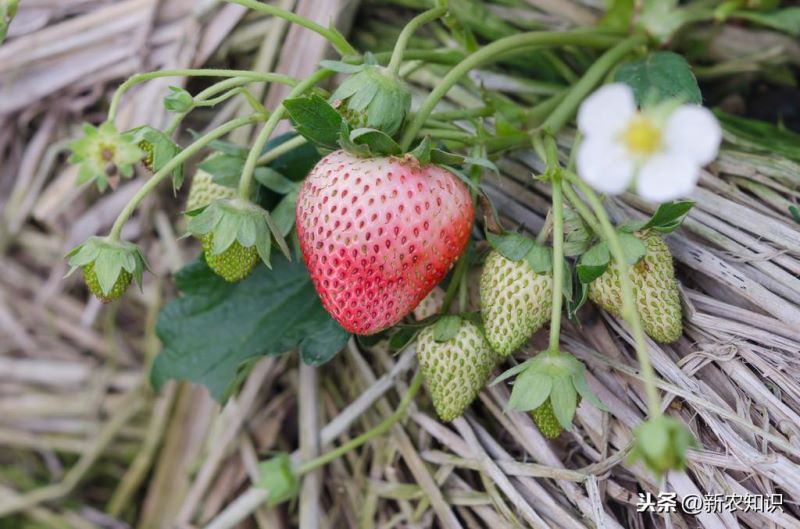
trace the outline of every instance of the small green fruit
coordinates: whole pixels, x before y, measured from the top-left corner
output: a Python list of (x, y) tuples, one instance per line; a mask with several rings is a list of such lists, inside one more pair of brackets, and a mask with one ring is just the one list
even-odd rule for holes
[[(675, 274), (672, 255), (660, 235), (652, 232), (640, 238), (645, 245), (647, 251), (644, 257), (629, 269), (629, 277), (633, 285), (636, 307), (640, 315), (645, 332), (656, 341), (662, 343), (673, 343), (683, 334), (682, 309)], [(603, 274), (589, 285), (588, 298), (607, 311), (617, 316), (622, 315), (622, 292), (619, 273), (616, 266), (612, 264)]]
[(514, 262), (503, 256), (498, 251), (492, 251), (486, 260), (480, 282), (481, 310), (487, 338), (492, 347), (502, 356), (507, 356), (526, 342), (532, 334), (542, 327), (551, 318), (552, 298), (552, 277), (547, 274), (536, 274), (526, 259)]
[(548, 398), (542, 405), (530, 412), (535, 423), (542, 434), (548, 439), (555, 439), (564, 431), (561, 425), (555, 415), (551, 400)]
[(420, 334), (417, 341), (417, 354), (421, 370), (426, 386), (438, 415), (443, 421), (450, 421), (460, 416), (473, 401), (485, 384), (497, 362), (498, 358), (486, 340), (478, 326), (466, 320), (462, 320), (459, 329), (451, 339), (443, 342), (437, 342), (434, 336), (434, 326), (426, 327)]
[(89, 290), (100, 300), (104, 303), (109, 303), (118, 299), (124, 294), (131, 283), (132, 279), (132, 274), (124, 270), (121, 270), (117, 279), (110, 291), (106, 294), (103, 293), (99, 280), (95, 271), (95, 265), (93, 261), (83, 267), (83, 272), (84, 280)]
[(259, 255), (255, 246), (247, 247), (242, 246), (238, 241), (234, 241), (227, 249), (220, 253), (215, 255), (213, 253), (213, 234), (209, 233), (201, 238), (203, 248), (206, 261), (210, 268), (218, 275), (229, 282), (236, 282), (244, 278), (251, 273), (259, 259)]

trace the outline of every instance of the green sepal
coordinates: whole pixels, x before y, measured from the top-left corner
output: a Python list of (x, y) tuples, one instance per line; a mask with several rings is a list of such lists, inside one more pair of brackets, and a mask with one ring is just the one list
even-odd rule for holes
[(444, 315), (433, 326), (433, 337), (435, 341), (440, 343), (449, 341), (457, 334), (461, 326), (461, 317), (456, 315)]
[[(164, 133), (147, 125), (129, 130), (122, 135), (128, 141), (135, 144), (147, 154), (143, 161), (147, 169), (154, 173), (160, 170), (180, 152), (181, 148)], [(173, 190), (177, 190), (182, 186), (184, 179), (183, 163), (172, 171)]]
[(269, 506), (275, 506), (295, 498), (299, 492), (300, 484), (299, 477), (296, 473), (289, 457), (285, 454), (280, 454), (268, 460), (259, 463), (259, 479), (256, 487), (267, 491), (267, 502)]

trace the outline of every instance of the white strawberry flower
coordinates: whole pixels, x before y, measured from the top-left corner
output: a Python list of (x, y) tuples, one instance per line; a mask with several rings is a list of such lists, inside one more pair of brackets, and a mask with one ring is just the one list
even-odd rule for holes
[(700, 168), (716, 158), (722, 138), (720, 125), (712, 113), (702, 106), (686, 104), (677, 106), (671, 102), (638, 110), (632, 89), (628, 85), (616, 83), (603, 86), (587, 98), (580, 107), (577, 120), (579, 129), (584, 138), (579, 148), (576, 161), (579, 176), (596, 190), (607, 194), (618, 194), (632, 187), (641, 196), (649, 201), (662, 202), (686, 196), (692, 192), (699, 178)]

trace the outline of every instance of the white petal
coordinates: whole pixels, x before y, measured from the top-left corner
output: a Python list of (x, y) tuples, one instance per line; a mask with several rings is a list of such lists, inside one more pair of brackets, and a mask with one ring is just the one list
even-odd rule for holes
[(638, 194), (649, 201), (662, 202), (672, 200), (690, 195), (696, 185), (699, 178), (700, 168), (696, 161), (687, 157), (674, 154), (660, 154), (649, 158), (641, 168), (637, 176), (636, 189)]
[(576, 160), (577, 169), (580, 177), (596, 190), (604, 193), (617, 194), (626, 190), (630, 184), (633, 177), (634, 167), (633, 161), (627, 155), (627, 151), (618, 143), (601, 138), (592, 137), (584, 139), (579, 148)]
[(629, 86), (619, 83), (614, 83), (603, 86), (584, 100), (580, 107), (577, 118), (578, 127), (585, 136), (604, 136), (610, 138), (619, 134), (636, 112), (636, 106), (633, 91)]
[(690, 158), (701, 165), (706, 165), (716, 158), (722, 138), (721, 127), (712, 112), (703, 107), (692, 105), (683, 105), (674, 111), (669, 117), (666, 126), (665, 139), (667, 150)]

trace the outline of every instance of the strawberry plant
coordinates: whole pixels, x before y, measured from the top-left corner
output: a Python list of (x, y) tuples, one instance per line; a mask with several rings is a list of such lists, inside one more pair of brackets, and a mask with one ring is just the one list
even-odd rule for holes
[[(337, 31), (271, 5), (248, 0), (230, 0), (247, 8), (286, 19), (326, 38), (339, 54), (304, 80), (246, 70), (174, 70), (138, 74), (122, 85), (112, 101), (107, 120), (72, 144), (80, 181), (111, 189), (139, 163), (153, 173), (123, 209), (106, 238), (93, 238), (69, 253), (69, 265), (82, 268), (88, 289), (107, 303), (119, 298), (147, 266), (137, 246), (121, 240), (122, 228), (148, 194), (168, 177), (176, 189), (183, 185), (183, 168), (196, 154), (205, 156), (193, 178), (185, 213), (187, 234), (198, 239), (203, 255), (175, 276), (181, 295), (162, 310), (157, 330), (165, 348), (154, 361), (151, 378), (156, 389), (170, 378), (203, 383), (220, 402), (232, 394), (257, 357), (297, 351), (303, 362), (318, 366), (331, 359), (355, 335), (415, 346), (420, 368), (397, 412), (364, 436), (300, 464), (278, 455), (261, 466), (270, 503), (292, 499), (301, 476), (380, 434), (400, 419), (420, 388), (425, 387), (441, 420), (454, 421), (468, 410), (498, 364), (512, 364), (495, 381), (513, 384), (507, 409), (528, 412), (548, 440), (570, 430), (578, 405), (605, 407), (588, 385), (585, 365), (562, 344), (561, 328), (564, 312), (578, 326), (586, 300), (623, 320), (632, 337), (646, 391), (649, 420), (637, 428), (634, 455), (656, 474), (685, 468), (686, 450), (695, 445), (690, 430), (662, 412), (646, 336), (666, 344), (682, 338), (682, 305), (670, 251), (662, 236), (676, 229), (693, 205), (684, 199), (698, 182), (700, 168), (716, 158), (722, 131), (714, 115), (700, 105), (702, 97), (689, 63), (678, 54), (657, 50), (685, 25), (714, 14), (693, 5), (666, 11), (659, 2), (646, 2), (641, 10), (622, 2), (599, 26), (561, 31), (510, 31), (473, 3), (437, 1), (402, 28), (389, 54), (357, 49)], [(525, 71), (532, 64), (551, 64), (552, 50), (579, 50), (580, 72), (568, 86), (545, 86), (553, 95), (534, 107), (485, 89), (481, 107), (441, 105), (443, 98), (478, 69), (496, 62)], [(547, 189), (552, 203), (546, 225), (535, 237), (503, 227), (483, 183), (503, 155), (532, 150), (542, 169), (532, 178)], [(222, 79), (198, 94), (173, 87), (164, 102), (175, 118), (164, 130), (145, 128), (119, 132), (114, 124), (119, 101), (130, 87), (156, 78), (178, 76)], [(189, 112), (241, 94), (251, 105), (250, 113), (221, 124), (184, 147), (172, 140)], [(612, 224), (603, 196), (629, 191), (658, 206), (652, 218)], [(407, 77), (409, 61), (443, 65), (443, 76), (414, 106)], [(425, 25), (440, 21), (458, 45), (449, 53), (409, 49), (409, 43)], [(290, 94), (275, 108), (266, 109), (246, 89), (256, 82), (287, 84)], [(411, 313), (441, 284), (445, 294), (437, 312), (417, 322)], [(236, 145), (222, 140), (238, 128), (255, 125), (261, 128), (252, 145)], [(470, 267), (480, 266), (480, 312), (468, 309)], [(537, 351), (531, 336), (547, 326), (547, 345)], [(274, 140), (276, 127), (287, 118), (295, 132)], [(574, 122), (578, 132), (564, 152), (562, 132)]]

